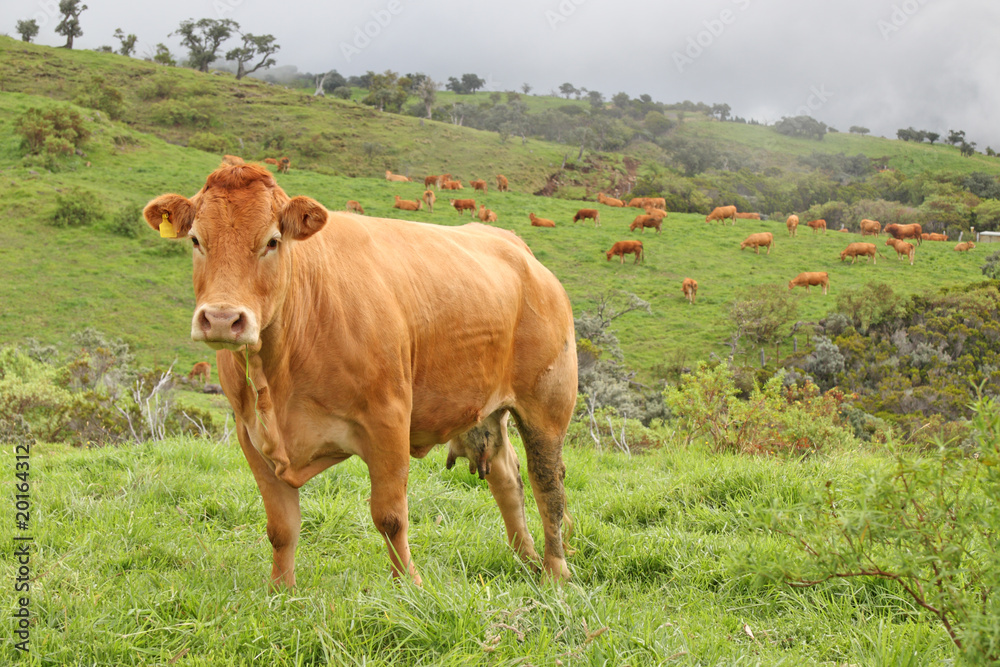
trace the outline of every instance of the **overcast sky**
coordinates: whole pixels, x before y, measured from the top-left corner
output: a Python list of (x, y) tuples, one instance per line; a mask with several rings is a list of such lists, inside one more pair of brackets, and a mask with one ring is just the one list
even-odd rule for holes
[[(80, 17), (84, 35), (76, 40), (77, 49), (117, 43), (111, 38), (116, 27), (138, 35), (139, 54), (150, 53), (157, 42), (165, 42), (177, 56), (185, 54), (176, 38), (166, 37), (184, 18), (231, 18), (247, 32), (274, 34), (281, 47), (277, 63), (313, 72), (335, 69), (345, 75), (374, 71), (425, 72), (438, 82), (471, 71), (487, 80), (487, 90), (517, 89), (529, 82), (537, 93), (553, 91), (564, 82), (602, 92), (608, 98), (621, 90), (633, 96), (647, 93), (663, 103), (687, 100), (730, 104), (734, 114), (771, 123), (783, 117), (806, 113), (844, 132), (852, 125), (868, 126), (873, 133), (894, 137), (897, 128), (912, 126), (945, 134), (950, 129), (966, 129), (968, 139), (1000, 150), (1000, 76), (1000, 0), (652, 0), (506, 0), (497, 3), (460, 0), (355, 0), (350, 2), (247, 0), (172, 0), (168, 2), (84, 0), (90, 8)], [(13, 35), (16, 19), (35, 17), (42, 26), (37, 43), (59, 45), (65, 40), (54, 33), (58, 0), (0, 0), (1, 30)]]

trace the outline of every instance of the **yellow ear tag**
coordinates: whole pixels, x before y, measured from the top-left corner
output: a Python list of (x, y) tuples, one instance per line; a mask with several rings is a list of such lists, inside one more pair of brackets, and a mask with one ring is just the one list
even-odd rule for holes
[(159, 226), (160, 236), (163, 238), (177, 238), (176, 232), (172, 224), (169, 220), (168, 213), (164, 212), (162, 215), (162, 221)]

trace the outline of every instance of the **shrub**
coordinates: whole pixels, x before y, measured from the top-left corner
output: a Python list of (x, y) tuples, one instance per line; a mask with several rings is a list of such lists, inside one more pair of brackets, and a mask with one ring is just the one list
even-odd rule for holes
[(143, 216), (143, 206), (135, 202), (131, 202), (119, 208), (117, 212), (112, 216), (108, 228), (111, 233), (128, 238), (138, 238), (147, 226)]
[(587, 395), (579, 394), (574, 416), (567, 430), (566, 444), (577, 446), (595, 446), (600, 449), (615, 448), (627, 453), (638, 453), (654, 448), (661, 447), (667, 440), (666, 434), (646, 426), (637, 419), (624, 417), (613, 407), (595, 408), (593, 403)]
[(981, 268), (982, 273), (987, 277), (994, 280), (1000, 279), (1000, 249), (987, 257)]
[(76, 98), (75, 104), (104, 112), (113, 120), (118, 120), (123, 117), (127, 109), (123, 93), (118, 89), (111, 85), (101, 76), (92, 76), (90, 81)]
[(350, 88), (345, 86), (341, 86), (334, 89), (332, 93), (335, 97), (341, 99), (346, 100), (351, 98), (352, 92)]
[(97, 196), (90, 191), (79, 188), (72, 188), (67, 192), (58, 194), (56, 198), (56, 209), (50, 221), (55, 227), (79, 227), (90, 226), (101, 220), (104, 216), (103, 206)]
[(86, 142), (90, 135), (80, 114), (74, 110), (66, 107), (59, 107), (43, 110), (34, 107), (29, 109), (15, 121), (15, 130), (22, 138), (22, 148), (30, 155), (38, 155), (43, 153), (58, 154), (72, 153), (74, 149)]
[(802, 561), (773, 564), (774, 553), (769, 552), (768, 563), (760, 562), (758, 570), (772, 573), (794, 586), (814, 586), (835, 578), (880, 579), (895, 581), (901, 592), (912, 599), (921, 612), (936, 617), (970, 664), (996, 664), (1000, 659), (1000, 554), (997, 532), (1000, 515), (1000, 408), (993, 399), (980, 396), (974, 402), (972, 455), (940, 438), (932, 450), (916, 454), (903, 450), (894, 451), (894, 463), (888, 470), (843, 483), (826, 482), (824, 487), (812, 490), (802, 504), (766, 513), (764, 523), (774, 533), (788, 537)]
[(188, 143), (188, 147), (211, 153), (222, 154), (229, 152), (231, 145), (230, 141), (224, 137), (216, 135), (210, 132), (200, 132), (191, 136)]
[(144, 101), (167, 99), (173, 96), (176, 88), (176, 83), (173, 78), (166, 76), (154, 76), (147, 79), (135, 89), (136, 97)]
[(210, 126), (213, 120), (211, 115), (180, 100), (157, 102), (151, 106), (149, 116), (153, 123), (166, 126), (186, 126), (196, 128), (206, 128)]

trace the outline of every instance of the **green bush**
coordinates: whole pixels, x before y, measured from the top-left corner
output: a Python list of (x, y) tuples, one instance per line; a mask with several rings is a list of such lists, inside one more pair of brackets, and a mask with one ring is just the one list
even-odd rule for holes
[(97, 196), (89, 191), (78, 188), (72, 188), (67, 192), (58, 194), (56, 198), (56, 209), (51, 219), (52, 225), (58, 227), (79, 227), (90, 226), (101, 220), (104, 215), (103, 206)]
[(29, 109), (15, 121), (15, 130), (22, 138), (22, 148), (30, 155), (50, 154), (59, 155), (69, 153), (86, 142), (90, 135), (80, 114), (74, 110), (66, 107), (59, 107), (43, 110), (34, 107)]
[(118, 120), (123, 117), (127, 109), (123, 93), (118, 89), (108, 83), (103, 77), (94, 75), (74, 101), (78, 105), (101, 111), (108, 115), (113, 120)]
[(147, 79), (135, 89), (136, 96), (142, 101), (159, 100), (173, 97), (176, 89), (176, 81), (171, 77), (165, 76), (154, 76)]
[(227, 138), (216, 135), (210, 132), (200, 132), (191, 136), (188, 143), (188, 147), (211, 153), (220, 154), (227, 154), (231, 149), (231, 143)]
[(207, 128), (213, 123), (213, 116), (198, 108), (192, 106), (180, 100), (171, 100), (154, 103), (150, 108), (149, 116), (153, 123), (166, 126), (184, 126), (196, 128)]
[(128, 238), (137, 238), (144, 232), (147, 226), (143, 216), (143, 205), (135, 202), (131, 202), (119, 208), (111, 218), (109, 222), (108, 229), (112, 234)]
[(940, 439), (933, 449), (915, 455), (909, 450), (896, 450), (893, 464), (886, 469), (852, 481), (812, 489), (801, 504), (766, 512), (763, 522), (775, 534), (788, 537), (799, 558), (775, 564), (772, 557), (756, 566), (759, 572), (779, 577), (794, 586), (814, 586), (835, 578), (853, 578), (862, 586), (866, 580), (881, 579), (895, 581), (901, 599), (909, 597), (917, 606), (900, 608), (899, 613), (924, 613), (936, 617), (970, 664), (998, 664), (1000, 657), (1000, 534), (1000, 407), (993, 399), (980, 396), (973, 403), (971, 452)]

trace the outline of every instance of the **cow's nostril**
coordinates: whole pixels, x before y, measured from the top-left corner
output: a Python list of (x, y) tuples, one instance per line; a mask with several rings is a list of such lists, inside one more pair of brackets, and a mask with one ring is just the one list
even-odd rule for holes
[(204, 310), (199, 315), (198, 321), (198, 325), (203, 332), (208, 333), (211, 329), (212, 325)]
[(238, 336), (244, 332), (245, 326), (245, 319), (242, 314), (239, 314), (231, 326), (231, 331), (233, 334)]

